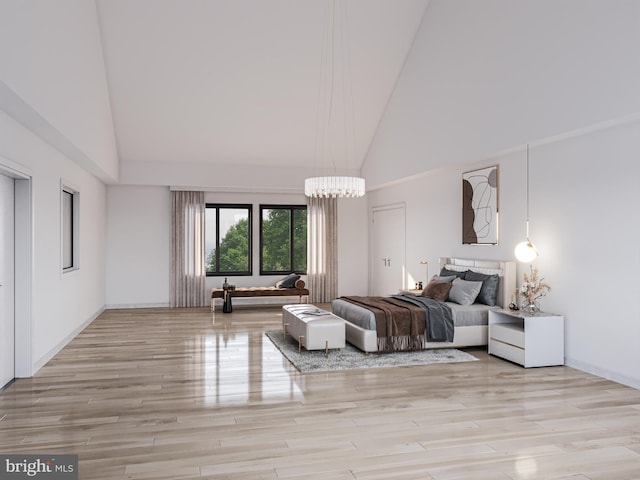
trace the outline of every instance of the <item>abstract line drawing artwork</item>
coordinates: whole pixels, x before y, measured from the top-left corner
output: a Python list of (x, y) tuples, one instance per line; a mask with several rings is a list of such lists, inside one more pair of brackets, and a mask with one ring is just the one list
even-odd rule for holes
[(498, 165), (462, 173), (462, 244), (479, 244), (494, 245), (498, 244)]

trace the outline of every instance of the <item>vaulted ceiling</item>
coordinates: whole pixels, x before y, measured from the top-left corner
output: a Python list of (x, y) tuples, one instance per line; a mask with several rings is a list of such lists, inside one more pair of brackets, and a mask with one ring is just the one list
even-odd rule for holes
[[(336, 55), (334, 62), (323, 50), (331, 16), (327, 0), (99, 0), (97, 4), (119, 157), (122, 162), (172, 162), (205, 164), (312, 166), (327, 118), (327, 78), (333, 78), (335, 108), (347, 106), (347, 112), (333, 111), (333, 122), (345, 135), (354, 137), (357, 166), (362, 163), (430, 0), (347, 0), (344, 11), (339, 0), (336, 7), (335, 37)], [(342, 50), (347, 52), (348, 66), (343, 74), (341, 67)], [(346, 18), (346, 28), (339, 21)]]

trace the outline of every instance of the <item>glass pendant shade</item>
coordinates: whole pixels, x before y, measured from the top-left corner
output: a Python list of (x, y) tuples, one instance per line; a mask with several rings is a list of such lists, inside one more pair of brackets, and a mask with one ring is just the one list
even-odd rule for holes
[(305, 195), (311, 197), (320, 198), (326, 198), (330, 197), (335, 198), (354, 198), (363, 196), (365, 193), (365, 180), (359, 177), (341, 176), (322, 176), (320, 177), (313, 177), (305, 179)]
[(538, 256), (538, 252), (534, 245), (527, 239), (527, 240), (519, 243), (515, 248), (514, 252), (516, 257), (518, 261), (525, 263), (530, 263)]

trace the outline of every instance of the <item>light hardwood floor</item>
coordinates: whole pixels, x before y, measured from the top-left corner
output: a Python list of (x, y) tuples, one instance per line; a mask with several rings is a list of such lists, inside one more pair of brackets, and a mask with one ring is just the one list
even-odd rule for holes
[(81, 479), (179, 479), (184, 478), (239, 479), (365, 480), (380, 479), (496, 480), (505, 479), (640, 479), (640, 391), (565, 367), (527, 369), (487, 355), (483, 349), (469, 349), (479, 362), (310, 374), (300, 374), (284, 359), (262, 332), (280, 325), (280, 307), (237, 309), (231, 314), (210, 314), (208, 309), (158, 309), (106, 311), (33, 378), (18, 380), (0, 395), (0, 453), (78, 453)]

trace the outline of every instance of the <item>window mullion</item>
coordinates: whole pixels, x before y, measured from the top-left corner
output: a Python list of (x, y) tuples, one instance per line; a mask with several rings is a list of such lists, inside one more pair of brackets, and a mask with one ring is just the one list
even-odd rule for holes
[(215, 252), (216, 262), (216, 266), (215, 273), (218, 274), (220, 273), (220, 207), (215, 207), (216, 215), (216, 248)]

